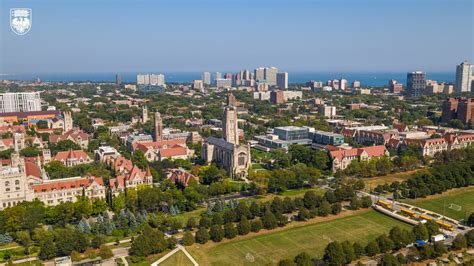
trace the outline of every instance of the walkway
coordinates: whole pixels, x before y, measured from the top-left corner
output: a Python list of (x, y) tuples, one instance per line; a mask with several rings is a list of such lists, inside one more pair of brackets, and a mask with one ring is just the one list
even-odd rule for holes
[(157, 266), (164, 261), (179, 251), (182, 251), (193, 264), (194, 266), (198, 266), (199, 265), (196, 261), (182, 245), (177, 245), (177, 247), (173, 250), (155, 262), (150, 265), (155, 266)]

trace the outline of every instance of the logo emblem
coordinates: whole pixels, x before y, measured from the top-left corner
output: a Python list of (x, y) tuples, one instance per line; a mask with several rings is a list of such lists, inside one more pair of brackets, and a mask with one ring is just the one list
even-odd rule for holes
[(13, 32), (19, 35), (24, 35), (30, 31), (32, 23), (32, 10), (28, 8), (12, 8), (14, 9), (10, 9), (10, 25)]

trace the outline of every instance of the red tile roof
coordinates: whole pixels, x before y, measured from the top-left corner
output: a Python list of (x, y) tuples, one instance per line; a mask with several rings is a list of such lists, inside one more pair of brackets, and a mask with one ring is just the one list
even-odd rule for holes
[(330, 155), (332, 159), (344, 160), (342, 159), (345, 157), (349, 157), (360, 156), (363, 152), (367, 153), (369, 157), (377, 157), (384, 156), (386, 152), (387, 151), (385, 146), (383, 145), (378, 145), (376, 146), (371, 146), (360, 148), (355, 148), (347, 150), (342, 150), (330, 151)]
[(43, 192), (47, 192), (56, 190), (60, 190), (71, 189), (81, 187), (87, 187), (94, 183), (95, 182), (100, 185), (103, 185), (103, 181), (102, 178), (90, 177), (84, 177), (84, 178), (68, 180), (62, 180), (60, 179), (52, 181), (45, 183), (34, 185), (32, 186), (35, 192), (36, 193)]
[(33, 163), (34, 162), (25, 161), (25, 171), (27, 176), (33, 176), (39, 178), (41, 178), (42, 177), (40, 168), (39, 168), (37, 164)]
[(184, 147), (176, 145), (171, 148), (164, 149), (160, 149), (159, 153), (162, 158), (172, 157), (177, 156), (182, 156), (187, 155), (187, 149)]
[(65, 161), (68, 159), (77, 159), (90, 160), (90, 158), (86, 152), (82, 150), (70, 150), (68, 151), (61, 151), (57, 153), (54, 157), (54, 160), (61, 161)]
[(197, 181), (199, 184), (199, 177), (191, 174), (183, 169), (171, 169), (169, 170), (168, 171), (168, 176), (167, 178), (173, 182), (178, 182), (185, 186), (188, 186), (190, 180), (193, 179)]

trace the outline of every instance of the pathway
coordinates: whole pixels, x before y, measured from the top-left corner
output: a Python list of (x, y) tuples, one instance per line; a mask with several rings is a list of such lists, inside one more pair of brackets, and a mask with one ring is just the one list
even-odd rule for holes
[(177, 252), (182, 251), (186, 256), (193, 264), (194, 266), (198, 266), (199, 265), (197, 262), (182, 245), (177, 245), (177, 247), (173, 250), (155, 262), (150, 265), (155, 266), (157, 266), (164, 261), (173, 255)]

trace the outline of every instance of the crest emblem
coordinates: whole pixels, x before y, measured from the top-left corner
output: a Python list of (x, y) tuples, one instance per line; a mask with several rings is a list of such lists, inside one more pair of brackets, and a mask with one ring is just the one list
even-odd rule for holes
[(32, 10), (28, 8), (12, 8), (14, 9), (10, 9), (10, 25), (13, 32), (18, 35), (24, 35), (30, 31), (32, 23)]

